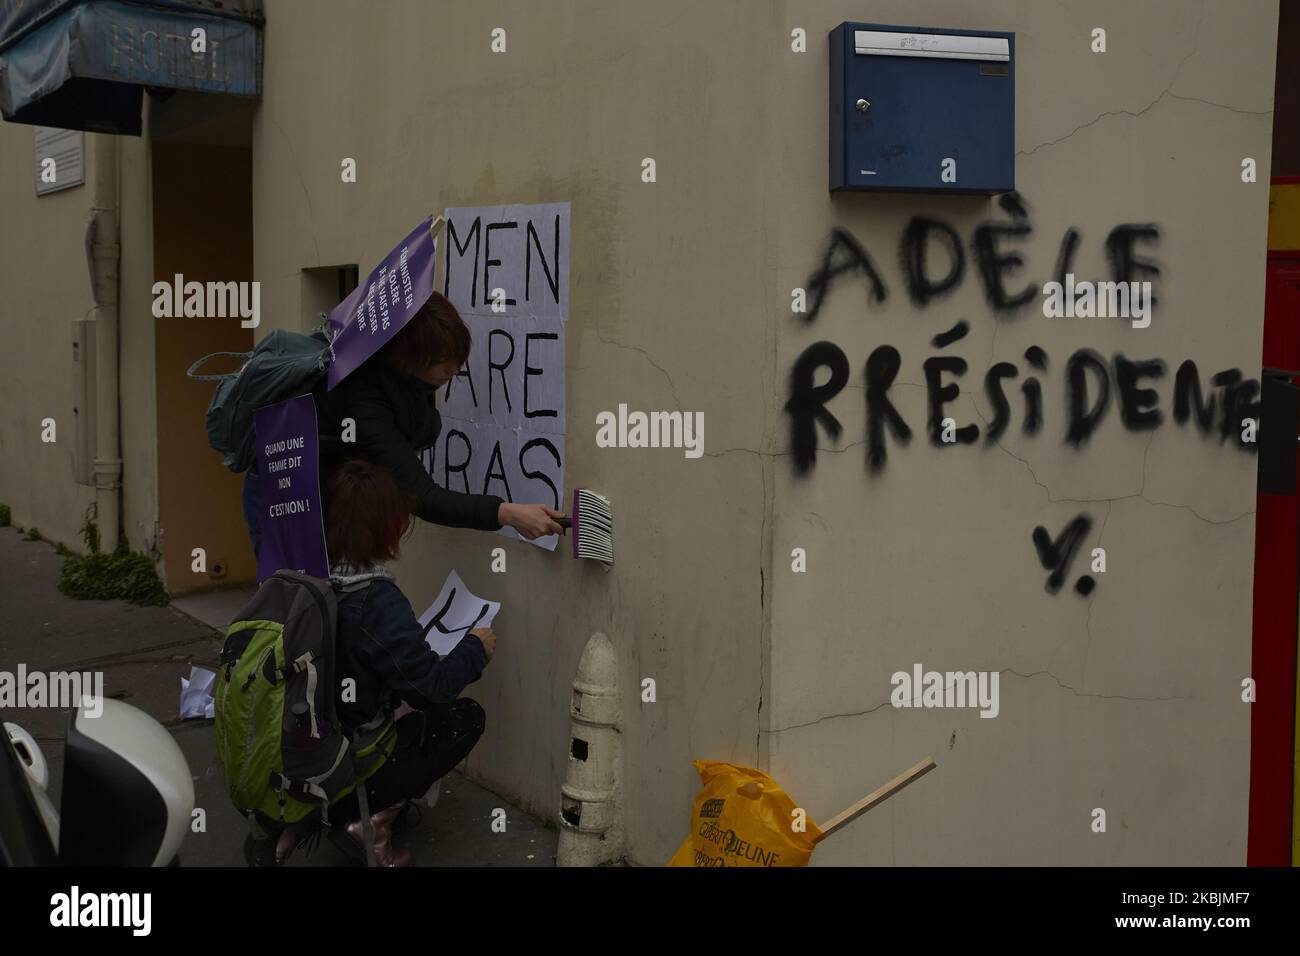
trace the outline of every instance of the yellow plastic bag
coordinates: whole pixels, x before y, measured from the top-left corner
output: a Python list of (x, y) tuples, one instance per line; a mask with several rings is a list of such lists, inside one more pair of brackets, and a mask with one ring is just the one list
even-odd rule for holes
[[(816, 824), (802, 814), (795, 815), (795, 802), (773, 779), (763, 772), (722, 762), (697, 760), (692, 763), (701, 776), (704, 786), (695, 798), (692, 816), (692, 832), (667, 864), (673, 867), (742, 867), (805, 866), (821, 833)], [(795, 827), (807, 827), (803, 833)]]

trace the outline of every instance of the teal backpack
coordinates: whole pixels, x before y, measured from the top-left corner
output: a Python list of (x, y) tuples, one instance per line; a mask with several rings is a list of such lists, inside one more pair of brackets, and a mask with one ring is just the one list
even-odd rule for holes
[[(325, 376), (330, 343), (325, 331), (318, 329), (309, 334), (276, 329), (263, 338), (252, 351), (247, 353), (217, 352), (200, 358), (186, 372), (193, 381), (214, 381), (218, 384), (206, 414), (205, 424), (211, 447), (223, 454), (222, 463), (233, 472), (240, 473), (249, 469), (255, 461), (254, 414), (259, 408), (312, 391)], [(195, 374), (206, 362), (217, 357), (229, 357), (241, 360), (243, 364), (236, 372), (216, 375)]]

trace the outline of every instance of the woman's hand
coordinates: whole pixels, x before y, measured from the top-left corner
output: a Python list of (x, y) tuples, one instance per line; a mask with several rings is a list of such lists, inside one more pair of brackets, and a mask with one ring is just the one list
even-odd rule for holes
[(469, 634), (478, 638), (483, 646), (487, 660), (490, 661), (494, 655), (496, 643), (496, 636), (494, 632), (491, 628), (475, 628), (469, 631)]
[(565, 517), (564, 513), (555, 510), (547, 506), (538, 504), (519, 504), (504, 502), (499, 507), (497, 519), (500, 524), (511, 527), (527, 540), (532, 540), (549, 534), (563, 534), (563, 529), (553, 519)]

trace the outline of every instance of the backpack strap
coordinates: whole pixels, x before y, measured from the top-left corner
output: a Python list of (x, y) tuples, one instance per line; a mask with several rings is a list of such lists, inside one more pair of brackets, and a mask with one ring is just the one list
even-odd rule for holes
[(200, 375), (196, 374), (197, 370), (210, 360), (215, 358), (228, 357), (247, 361), (254, 353), (250, 352), (215, 352), (201, 358), (192, 364), (186, 373), (191, 380), (198, 381), (220, 381), (235, 376), (239, 372), (216, 374)]
[(296, 659), (289, 661), (283, 666), (265, 668), (264, 673), (270, 683), (274, 684), (292, 674), (300, 673), (306, 670), (310, 670), (309, 665), (313, 664), (316, 658), (311, 652), (306, 652)]
[(374, 868), (378, 866), (374, 837), (373, 826), (369, 808), (365, 781), (357, 785), (356, 790), (362, 825), (367, 863), (368, 867)]
[(271, 837), (259, 820), (256, 811), (251, 811), (246, 814), (246, 819), (249, 826), (250, 835), (256, 840), (267, 840)]
[[(321, 803), (322, 822), (328, 825), (328, 804), (323, 790), (309, 782), (293, 783), (278, 772), (272, 771), (271, 782), (273, 787), (277, 786), (281, 793), (288, 792), (295, 793), (307, 799), (313, 799)], [(374, 843), (374, 833), (365, 781), (357, 784), (355, 789), (363, 832), (368, 867), (377, 867), (378, 863)]]

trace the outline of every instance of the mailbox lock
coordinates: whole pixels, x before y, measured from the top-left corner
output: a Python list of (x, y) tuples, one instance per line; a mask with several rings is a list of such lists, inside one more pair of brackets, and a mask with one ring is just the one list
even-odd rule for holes
[(865, 99), (859, 98), (856, 102), (856, 107), (857, 111), (864, 113), (869, 109), (870, 103)]

